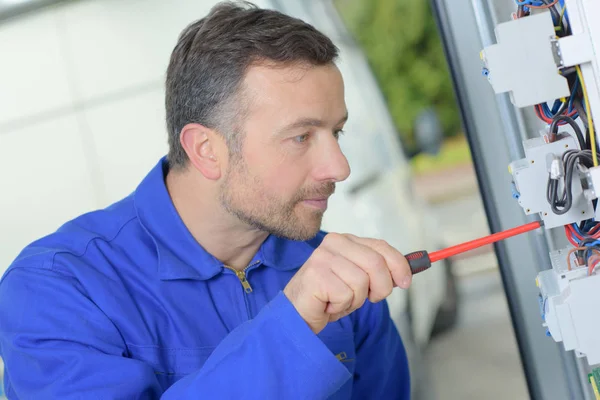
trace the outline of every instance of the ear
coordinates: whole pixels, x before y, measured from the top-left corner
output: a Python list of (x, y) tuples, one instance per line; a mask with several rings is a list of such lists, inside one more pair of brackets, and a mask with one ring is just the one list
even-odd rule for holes
[(191, 165), (201, 172), (203, 176), (210, 180), (217, 180), (221, 177), (222, 171), (222, 164), (219, 159), (218, 154), (218, 135), (215, 131), (200, 124), (190, 123), (183, 127), (180, 134), (180, 142), (188, 157)]

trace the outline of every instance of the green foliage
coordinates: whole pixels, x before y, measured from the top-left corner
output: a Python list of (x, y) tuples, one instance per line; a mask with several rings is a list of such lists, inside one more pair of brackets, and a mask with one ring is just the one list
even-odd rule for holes
[(335, 0), (336, 5), (351, 32), (364, 50), (373, 69), (387, 102), (405, 147), (414, 149), (413, 123), (418, 114), (425, 108), (433, 106), (441, 120), (445, 136), (454, 136), (460, 132), (461, 127), (460, 116), (454, 97), (450, 76), (435, 22), (428, 1), (422, 0)]
[(434, 156), (423, 153), (417, 155), (411, 159), (412, 170), (415, 175), (423, 175), (453, 168), (458, 166), (467, 165), (472, 162), (471, 154), (467, 140), (464, 136), (458, 136), (448, 139), (444, 142), (438, 155)]

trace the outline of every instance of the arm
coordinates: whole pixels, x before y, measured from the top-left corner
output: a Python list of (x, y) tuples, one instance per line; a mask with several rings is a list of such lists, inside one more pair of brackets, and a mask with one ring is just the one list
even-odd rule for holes
[(356, 338), (356, 366), (353, 393), (353, 398), (358, 399), (370, 398), (391, 399), (410, 399), (410, 380), (408, 364), (406, 353), (400, 337), (393, 322), (390, 317), (388, 306), (386, 301), (375, 304), (368, 302), (356, 314), (355, 324), (357, 333)]
[(125, 398), (162, 399), (213, 398), (323, 398), (330, 396), (350, 378), (349, 373), (310, 329), (284, 295), (280, 294), (252, 320), (239, 326), (222, 341), (202, 368), (177, 382), (163, 394), (152, 367), (138, 360), (127, 358), (127, 348), (117, 328), (86, 294), (77, 280), (54, 271), (37, 268), (13, 267), (4, 277), (0, 285), (0, 351), (5, 363), (6, 391), (9, 398), (69, 399), (83, 396), (90, 399), (121, 399)]

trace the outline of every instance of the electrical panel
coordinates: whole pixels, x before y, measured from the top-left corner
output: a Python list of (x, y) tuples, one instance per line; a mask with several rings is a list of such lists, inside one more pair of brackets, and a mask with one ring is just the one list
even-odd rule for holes
[[(551, 266), (539, 273), (536, 280), (539, 291), (541, 323), (546, 335), (563, 344), (565, 350), (574, 351), (578, 357), (585, 357), (591, 366), (600, 365), (600, 337), (596, 334), (600, 327), (595, 309), (600, 302), (600, 245), (600, 223), (597, 218), (600, 210), (597, 206), (600, 190), (599, 143), (593, 117), (600, 117), (600, 56), (595, 49), (600, 47), (600, 1), (578, 0), (515, 0), (515, 10), (510, 21), (498, 25), (495, 30), (497, 43), (481, 50), (482, 72), (496, 93), (508, 93), (514, 106), (519, 108), (532, 107), (536, 115), (544, 124), (544, 129), (523, 142), (525, 158), (513, 161), (509, 166), (513, 181), (513, 196), (527, 215), (537, 215), (546, 229), (563, 229), (571, 247), (550, 252)], [(595, 379), (590, 379), (596, 395), (600, 399)], [(598, 375), (600, 384), (600, 369), (592, 369), (591, 377)]]

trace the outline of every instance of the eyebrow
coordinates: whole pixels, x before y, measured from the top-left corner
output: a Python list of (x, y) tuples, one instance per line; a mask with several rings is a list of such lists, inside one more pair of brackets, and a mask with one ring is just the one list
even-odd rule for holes
[[(282, 134), (299, 128), (308, 127), (323, 127), (326, 125), (325, 121), (319, 119), (311, 118), (302, 118), (286, 126), (279, 130), (278, 134)], [(334, 125), (339, 125), (346, 122), (348, 119), (348, 113), (346, 113), (344, 117)]]

